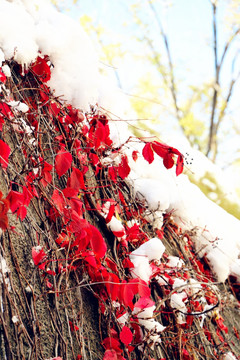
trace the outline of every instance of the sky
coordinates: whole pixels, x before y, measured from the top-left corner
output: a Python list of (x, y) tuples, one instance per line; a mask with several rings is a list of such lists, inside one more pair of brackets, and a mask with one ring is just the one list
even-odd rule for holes
[[(154, 3), (161, 16), (161, 20), (168, 37), (173, 61), (175, 65), (174, 69), (179, 88), (179, 101), (184, 103), (188, 97), (190, 85), (198, 86), (204, 82), (213, 81), (214, 69), (214, 62), (212, 46), (212, 17), (210, 0), (182, 0), (172, 1), (173, 7), (159, 6), (160, 3), (166, 4), (171, 2), (162, 0)], [(100, 25), (106, 29), (103, 38), (104, 43), (122, 42), (122, 48), (127, 51), (123, 59), (114, 61), (122, 89), (129, 94), (134, 93), (139, 79), (148, 71), (152, 71), (153, 77), (157, 79), (156, 73), (148, 67), (142, 58), (146, 53), (146, 47), (141, 43), (137, 43), (131, 39), (139, 34), (137, 26), (133, 23), (129, 8), (137, 1), (131, 0), (78, 0), (74, 6), (72, 0), (63, 0), (58, 3), (63, 11), (78, 21), (85, 15), (92, 17), (94, 26)], [(240, 86), (237, 85), (231, 100), (231, 111), (227, 120), (222, 126), (223, 132), (220, 145), (220, 156), (217, 164), (225, 169), (238, 156), (239, 142), (239, 135), (235, 136), (229, 126), (230, 121), (234, 121), (236, 127), (240, 130), (238, 123), (240, 112), (238, 97)], [(220, 0), (218, 14), (219, 51), (220, 57), (228, 34), (225, 27), (226, 1)], [(232, 55), (239, 51), (239, 44), (230, 48), (230, 56), (226, 57), (221, 79), (224, 89), (227, 90), (232, 74)], [(164, 45), (159, 42), (159, 31), (157, 24), (152, 22), (152, 35), (155, 43), (165, 57)], [(117, 83), (115, 71), (109, 66), (105, 66), (108, 76)], [(147, 1), (142, 0), (141, 4), (144, 12), (143, 18), (150, 19), (149, 9), (145, 6)], [(197, 116), (202, 120), (206, 119), (203, 109), (199, 108)], [(164, 131), (168, 131), (168, 118), (163, 124)], [(239, 69), (238, 63), (234, 66)]]

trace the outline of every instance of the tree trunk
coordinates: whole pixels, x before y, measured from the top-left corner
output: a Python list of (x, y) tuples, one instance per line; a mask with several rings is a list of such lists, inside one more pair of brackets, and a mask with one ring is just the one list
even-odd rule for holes
[[(2, 359), (12, 360), (23, 359), (48, 359), (60, 357), (64, 360), (87, 359), (103, 359), (105, 349), (105, 359), (170, 359), (217, 359), (231, 350), (237, 356), (240, 352), (238, 333), (240, 327), (238, 302), (231, 292), (231, 284), (214, 284), (207, 264), (201, 263), (194, 251), (190, 234), (184, 234), (166, 215), (162, 241), (166, 248), (166, 254), (178, 256), (186, 262), (186, 269), (172, 271), (175, 277), (190, 276), (200, 283), (207, 283), (202, 290), (192, 295), (192, 314), (189, 306), (186, 325), (180, 325), (177, 319), (179, 312), (171, 308), (170, 296), (173, 292), (170, 282), (163, 287), (154, 277), (150, 283), (151, 298), (157, 303), (155, 316), (166, 328), (160, 335), (162, 342), (151, 343), (151, 333), (139, 324), (132, 307), (139, 297), (137, 293), (130, 299), (123, 298), (121, 308), (132, 316), (128, 325), (134, 338), (129, 341), (123, 338), (122, 328), (117, 319), (116, 299), (121, 302), (119, 294), (115, 299), (113, 294), (126, 284), (132, 285), (130, 265), (126, 265), (129, 252), (151, 237), (162, 236), (144, 218), (145, 205), (133, 197), (131, 188), (124, 180), (127, 165), (123, 156), (121, 165), (105, 167), (99, 162), (99, 158), (107, 157), (111, 148), (105, 116), (93, 113), (86, 116), (90, 127), (86, 130), (82, 114), (54, 98), (42, 79), (31, 71), (22, 77), (20, 65), (9, 61), (12, 76), (5, 85), (10, 90), (1, 99), (4, 124), (0, 139), (11, 148), (10, 157), (2, 154), (0, 180), (0, 189), (3, 194), (0, 210), (2, 218), (0, 277), (1, 284), (0, 353)], [(123, 223), (132, 219), (139, 220), (140, 230), (127, 246), (118, 234), (110, 229), (103, 213), (103, 206), (110, 198)], [(203, 295), (204, 288), (205, 295), (214, 299), (210, 311), (195, 310), (196, 303)], [(24, 113), (5, 106), (10, 95), (16, 100), (28, 104), (29, 111)], [(225, 320), (226, 329), (219, 320), (221, 314)], [(203, 315), (207, 317), (202, 325)], [(109, 250), (104, 250), (105, 242)], [(62, 162), (62, 151), (65, 155)]]

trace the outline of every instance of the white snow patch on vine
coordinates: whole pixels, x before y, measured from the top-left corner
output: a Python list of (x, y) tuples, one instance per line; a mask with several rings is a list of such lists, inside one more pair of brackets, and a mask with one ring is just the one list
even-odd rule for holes
[[(102, 107), (118, 115), (122, 115), (122, 110), (127, 103), (126, 98), (119, 89), (117, 91), (110, 82), (99, 74), (98, 56), (89, 38), (81, 27), (79, 23), (64, 14), (57, 11), (49, 1), (45, 0), (1, 0), (0, 5), (0, 12), (1, 16), (0, 27), (0, 67), (4, 60), (12, 58), (26, 68), (41, 54), (49, 56), (53, 66), (51, 70), (51, 78), (47, 84), (54, 91), (56, 96), (58, 96), (72, 105), (85, 111), (89, 111), (91, 106), (98, 104)], [(124, 142), (126, 133), (121, 133), (117, 125), (113, 122), (113, 134), (116, 143), (120, 133)], [(119, 101), (121, 95), (123, 101)]]
[[(210, 200), (202, 193), (198, 187), (190, 182), (187, 175), (182, 174), (176, 177), (175, 170), (175, 166), (171, 169), (166, 169), (163, 164), (162, 159), (155, 154), (155, 160), (150, 164), (145, 160), (141, 154), (143, 145), (134, 143), (131, 149), (127, 149), (129, 163), (132, 170), (128, 178), (134, 189), (135, 196), (146, 203), (148, 207), (152, 212), (156, 211), (164, 213), (170, 213), (176, 223), (184, 230), (193, 230), (194, 235), (192, 236), (199, 256), (206, 256), (213, 270), (217, 277), (218, 281), (224, 282), (231, 272), (231, 267), (234, 267), (234, 272), (239, 267), (240, 274), (240, 266), (237, 260), (240, 253), (240, 221)], [(133, 161), (131, 154), (133, 150), (139, 150), (139, 155), (137, 160)]]

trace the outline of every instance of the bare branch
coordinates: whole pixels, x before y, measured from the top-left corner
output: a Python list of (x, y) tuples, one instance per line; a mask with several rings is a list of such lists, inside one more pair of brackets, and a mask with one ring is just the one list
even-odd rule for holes
[(163, 38), (167, 55), (168, 60), (168, 64), (170, 72), (170, 83), (171, 83), (170, 87), (171, 93), (173, 100), (177, 119), (180, 120), (181, 116), (180, 115), (180, 110), (178, 106), (176, 89), (174, 73), (173, 69), (173, 65), (170, 51), (168, 39), (166, 34), (164, 30), (159, 16), (151, 0), (147, 0), (150, 8), (153, 13), (159, 27), (161, 34)]
[(215, 81), (213, 93), (212, 106), (210, 121), (209, 137), (208, 141), (208, 145), (206, 155), (207, 157), (211, 151), (214, 132), (214, 123), (215, 115), (217, 104), (218, 97), (219, 81), (219, 73), (220, 69), (218, 65), (218, 57), (217, 50), (218, 46), (217, 37), (217, 24), (216, 17), (217, 9), (216, 5), (213, 1), (212, 3), (213, 19), (213, 25), (212, 23), (213, 29), (214, 44), (213, 46), (214, 54), (215, 74)]

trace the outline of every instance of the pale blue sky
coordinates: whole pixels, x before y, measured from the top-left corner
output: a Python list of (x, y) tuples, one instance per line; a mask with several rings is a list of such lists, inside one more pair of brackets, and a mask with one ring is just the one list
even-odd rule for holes
[[(206, 81), (211, 81), (214, 75), (212, 41), (212, 16), (210, 0), (172, 0), (174, 6), (170, 7), (166, 13), (162, 7), (158, 8), (163, 23), (167, 33), (174, 65), (175, 73), (179, 86), (180, 99), (186, 97), (188, 86), (193, 85), (197, 86)], [(78, 21), (82, 15), (87, 15), (93, 18), (95, 24), (103, 26), (106, 30), (106, 34), (102, 41), (110, 42), (121, 42), (129, 54), (138, 56), (144, 53), (145, 49), (141, 44), (137, 45), (131, 38), (138, 34), (137, 27), (132, 23), (132, 19), (128, 7), (136, 1), (132, 0), (79, 0), (75, 6), (71, 6), (73, 0), (65, 0), (64, 5), (70, 9), (67, 13)], [(147, 69), (142, 67), (141, 61), (132, 60), (127, 56), (127, 61), (114, 64), (117, 67), (123, 89), (128, 92), (132, 92), (137, 81)], [(227, 33), (224, 24), (225, 8), (226, 0), (219, 0), (218, 24), (220, 55), (227, 38)], [(226, 65), (223, 70), (221, 79), (227, 87), (231, 78), (232, 60), (232, 55), (239, 50), (235, 44), (226, 58)], [(231, 133), (228, 130), (228, 124), (226, 120), (225, 127), (225, 143), (223, 148), (223, 152), (228, 153), (228, 149), (235, 147), (235, 149), (239, 148), (239, 137), (234, 140)], [(240, 91), (240, 86), (235, 88), (235, 94), (232, 98), (231, 105), (232, 115), (234, 116), (238, 125), (240, 116), (238, 95)], [(158, 27), (153, 22), (153, 30), (152, 34), (159, 49), (164, 54), (165, 51), (160, 39)], [(146, 0), (142, 0), (143, 9), (147, 2)], [(142, 16), (147, 18), (150, 15), (147, 12)], [(161, 1), (156, 1), (156, 8)], [(123, 23), (128, 23), (128, 27), (123, 26)], [(112, 70), (112, 78), (114, 78), (114, 74)]]

